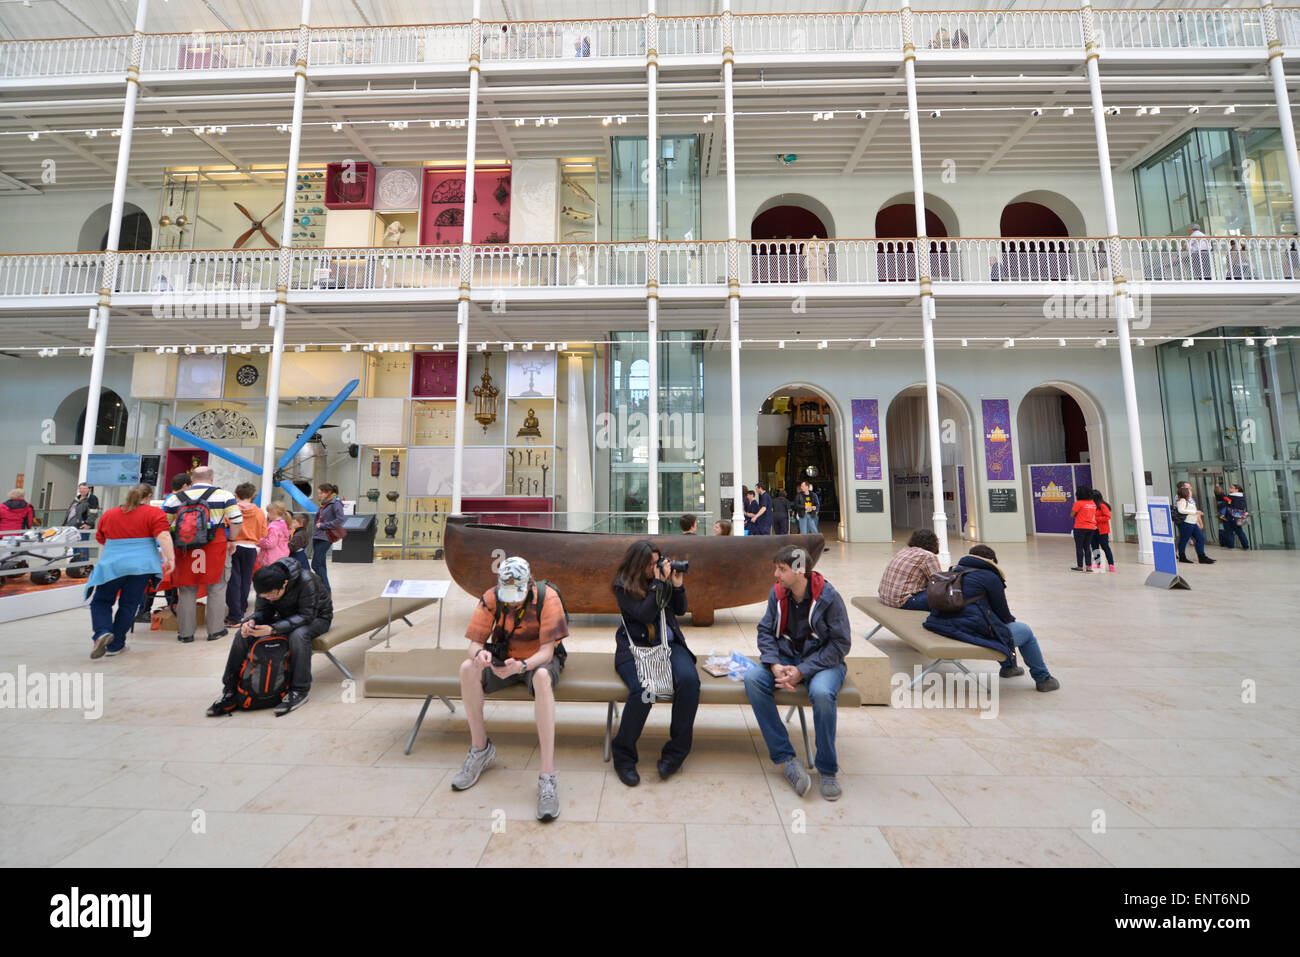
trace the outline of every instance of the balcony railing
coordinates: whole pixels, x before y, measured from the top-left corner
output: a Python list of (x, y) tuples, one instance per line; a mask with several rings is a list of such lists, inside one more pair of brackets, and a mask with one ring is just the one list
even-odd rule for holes
[[(1095, 14), (1101, 47), (1112, 50), (1236, 50), (1265, 52), (1260, 10), (1245, 7), (1237, 9), (1096, 9)], [(1083, 50), (1080, 12), (1066, 10), (914, 11), (916, 48), (929, 54), (953, 51)], [(735, 16), (735, 51), (742, 56), (878, 52), (901, 53), (900, 15), (888, 12), (797, 14), (748, 14)], [(613, 19), (484, 22), (482, 52), (484, 62), (519, 63), (594, 58), (640, 58), (646, 53), (645, 22), (640, 18)], [(400, 67), (424, 64), (465, 64), (469, 50), (469, 23), (351, 28), (311, 28), (308, 63), (317, 67)], [(182, 75), (194, 71), (292, 69), (297, 55), (297, 30), (145, 35), (142, 70)], [(0, 42), (0, 79), (125, 74), (131, 36), (113, 36)], [(660, 17), (657, 48), (660, 55), (715, 55), (721, 53), (721, 18), (716, 16)], [(1300, 7), (1276, 7), (1279, 36), (1286, 47), (1300, 47)]]
[[(1109, 242), (1103, 237), (1035, 238), (941, 238), (928, 238), (928, 273), (936, 283), (1013, 284), (1111, 281)], [(916, 239), (868, 239), (741, 241), (739, 282), (756, 293), (772, 285), (857, 286), (917, 282)], [(1134, 282), (1157, 283), (1207, 281), (1234, 282), (1300, 281), (1300, 237), (1144, 237), (1119, 239), (1118, 252), (1124, 277)], [(571, 288), (644, 289), (648, 278), (646, 243), (496, 244), (472, 246), (472, 283), (476, 290)], [(115, 292), (120, 295), (155, 295), (164, 306), (178, 308), (209, 295), (270, 295), (276, 287), (279, 250), (160, 250), (120, 253)], [(454, 246), (292, 249), (290, 287), (291, 292), (453, 290), (460, 284), (460, 250)], [(104, 253), (0, 255), (0, 297), (97, 296), (100, 287)], [(726, 289), (726, 241), (658, 243), (660, 288), (698, 288), (720, 292)]]
[(645, 26), (643, 18), (627, 19), (485, 22), (483, 26), (482, 57), (484, 61), (527, 61), (603, 57), (643, 57), (645, 53)]
[(296, 62), (297, 30), (276, 30), (272, 31), (244, 31), (215, 33), (197, 32), (190, 34), (146, 34), (143, 39), (141, 71), (145, 73), (266, 69), (284, 70), (293, 68)]
[(1102, 50), (1203, 49), (1261, 49), (1264, 45), (1261, 12), (1257, 9), (1242, 8), (1217, 10), (1169, 9), (1094, 10)]
[(106, 74), (125, 76), (131, 40), (131, 36), (107, 36), (6, 42), (0, 43), (0, 78), (75, 76)]
[(897, 12), (845, 14), (764, 14), (742, 15), (734, 18), (736, 54), (786, 54), (891, 51), (901, 51), (901, 31)]

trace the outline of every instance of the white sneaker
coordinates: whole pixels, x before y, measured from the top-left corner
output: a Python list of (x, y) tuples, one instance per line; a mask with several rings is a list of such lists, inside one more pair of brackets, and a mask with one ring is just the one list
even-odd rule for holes
[(475, 784), (484, 770), (492, 764), (496, 756), (496, 750), (490, 738), (484, 748), (478, 751), (471, 749), (468, 753), (461, 769), (452, 780), (451, 785), (453, 790), (466, 790)]

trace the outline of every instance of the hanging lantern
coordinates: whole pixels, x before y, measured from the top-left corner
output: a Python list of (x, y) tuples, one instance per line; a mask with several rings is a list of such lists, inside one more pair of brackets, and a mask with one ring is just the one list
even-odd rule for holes
[(485, 354), (485, 364), (481, 379), (481, 385), (472, 389), (475, 397), (475, 420), (483, 426), (484, 432), (488, 430), (489, 425), (495, 422), (497, 417), (497, 398), (500, 390), (493, 384), (488, 367), (489, 354)]

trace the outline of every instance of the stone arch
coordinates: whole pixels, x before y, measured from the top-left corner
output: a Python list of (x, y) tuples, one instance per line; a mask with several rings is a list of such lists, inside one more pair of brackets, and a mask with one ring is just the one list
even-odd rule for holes
[[(1077, 404), (1083, 416), (1087, 439), (1092, 486), (1101, 489), (1115, 510), (1118, 494), (1112, 484), (1107, 451), (1106, 430), (1102, 403), (1087, 389), (1071, 381), (1054, 379), (1044, 381), (1025, 391), (1016, 402), (1012, 420), (1021, 438), (1017, 443), (1023, 448), (1023, 432), (1021, 428), (1021, 415), (1026, 399), (1033, 395), (1050, 389), (1069, 397)], [(1028, 467), (1031, 463), (1022, 452), (1022, 484), (1026, 495), (1025, 518), (1027, 534), (1033, 534), (1033, 500)], [(1120, 535), (1121, 516), (1116, 514), (1113, 519), (1116, 531), (1111, 532), (1114, 538)]]
[[(148, 214), (140, 207), (127, 201), (123, 208), (123, 223), (120, 249), (148, 249), (152, 247), (152, 225)], [(111, 213), (111, 204), (105, 204), (90, 214), (83, 223), (78, 238), (78, 251), (101, 251), (105, 248)], [(132, 222), (139, 227), (135, 230), (128, 229)]]
[(1001, 216), (1001, 222), (1006, 222), (1008, 211), (1014, 206), (1024, 206), (1026, 214), (1033, 211), (1027, 208), (1033, 206), (1040, 207), (1056, 218), (1064, 229), (1064, 233), (1008, 232), (1003, 228), (1000, 235), (1047, 236), (1067, 235), (1076, 237), (1088, 235), (1084, 216), (1077, 206), (1070, 200), (1061, 194), (1048, 190), (1033, 190), (1017, 195), (1004, 205)]

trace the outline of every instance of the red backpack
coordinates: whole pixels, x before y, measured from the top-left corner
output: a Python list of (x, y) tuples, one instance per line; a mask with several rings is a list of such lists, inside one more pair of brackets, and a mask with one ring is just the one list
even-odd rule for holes
[(211, 529), (211, 512), (206, 502), (217, 489), (209, 486), (198, 499), (190, 499), (183, 490), (175, 494), (181, 506), (173, 519), (172, 534), (175, 547), (182, 550), (191, 550), (203, 548), (213, 540)]

